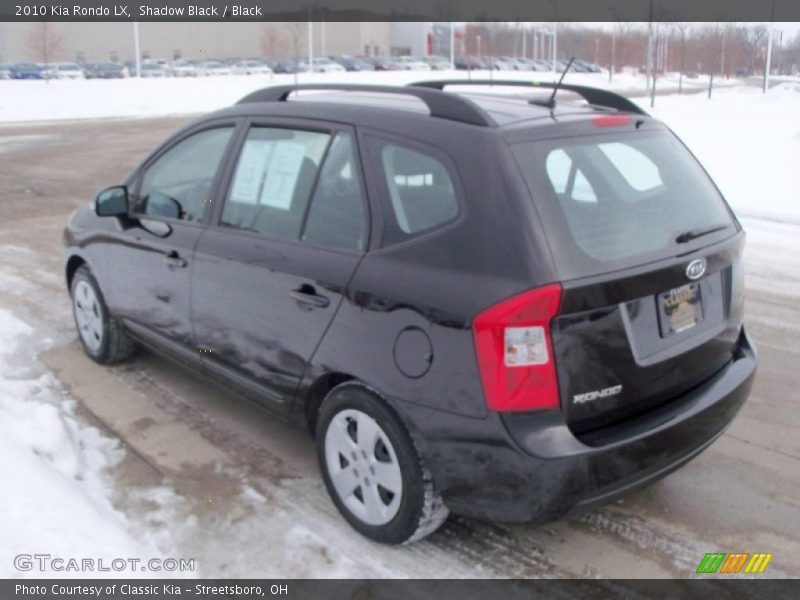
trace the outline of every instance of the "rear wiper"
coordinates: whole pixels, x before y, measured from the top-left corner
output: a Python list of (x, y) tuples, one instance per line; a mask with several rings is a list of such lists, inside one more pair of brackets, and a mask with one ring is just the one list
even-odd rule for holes
[(719, 231), (723, 230), (729, 227), (729, 225), (726, 224), (722, 225), (714, 226), (704, 229), (693, 229), (680, 234), (675, 238), (675, 242), (680, 244), (688, 242), (700, 237)]

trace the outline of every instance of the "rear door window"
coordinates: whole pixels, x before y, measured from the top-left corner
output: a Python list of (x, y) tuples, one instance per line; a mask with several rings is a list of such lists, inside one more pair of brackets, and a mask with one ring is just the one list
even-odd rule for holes
[[(630, 134), (597, 135), (577, 138), (512, 143), (512, 151), (531, 192), (561, 275), (565, 278), (579, 277), (619, 269), (685, 252), (735, 232), (735, 222), (715, 186), (694, 158), (673, 135), (661, 133), (637, 133)], [(721, 231), (694, 239), (689, 243), (679, 243), (678, 237), (689, 231), (701, 231), (721, 226)]]
[(390, 217), (384, 228), (384, 243), (389, 244), (401, 241), (439, 227), (454, 220), (459, 215), (459, 205), (453, 178), (443, 159), (423, 149), (380, 139), (373, 138), (370, 145), (374, 155), (373, 160), (382, 176), (378, 183), (384, 191), (382, 195), (386, 211)]

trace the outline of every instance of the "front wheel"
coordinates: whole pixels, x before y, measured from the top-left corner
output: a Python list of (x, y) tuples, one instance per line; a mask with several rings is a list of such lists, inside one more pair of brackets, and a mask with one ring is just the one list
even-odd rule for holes
[(135, 343), (127, 334), (120, 323), (110, 315), (99, 287), (90, 270), (84, 265), (76, 270), (71, 283), (71, 292), (74, 317), (80, 340), (86, 354), (93, 360), (101, 364), (109, 364), (118, 362), (132, 355), (135, 349)]
[(359, 383), (347, 382), (332, 389), (322, 404), (316, 432), (318, 458), (328, 492), (342, 515), (361, 534), (375, 541), (388, 544), (399, 544), (418, 540), (435, 531), (447, 519), (448, 511), (434, 487), (430, 474), (425, 467), (409, 434), (402, 422), (377, 394)]

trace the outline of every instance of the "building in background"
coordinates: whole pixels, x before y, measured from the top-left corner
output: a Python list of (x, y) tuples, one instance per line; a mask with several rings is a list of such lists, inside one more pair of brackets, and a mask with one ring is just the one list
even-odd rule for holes
[(451, 52), (451, 26), (453, 31), (453, 38), (457, 55), (459, 44), (464, 32), (464, 23), (430, 22), (396, 22), (391, 24), (391, 54), (398, 56), (410, 55), (415, 56), (438, 56), (449, 57)]
[[(239, 22), (235, 23), (177, 22), (140, 22), (139, 27), (142, 58), (187, 59), (253, 57), (281, 58), (308, 55), (308, 22), (291, 23)], [(86, 62), (113, 61), (128, 62), (134, 59), (133, 24), (125, 22), (81, 23), (64, 22), (54, 23), (0, 23), (0, 62), (42, 61), (38, 54), (44, 37), (52, 51), (49, 60)], [(326, 23), (314, 22), (313, 27), (313, 50), (315, 55), (357, 55), (380, 56), (389, 55), (391, 47), (391, 24), (386, 22), (350, 22)]]

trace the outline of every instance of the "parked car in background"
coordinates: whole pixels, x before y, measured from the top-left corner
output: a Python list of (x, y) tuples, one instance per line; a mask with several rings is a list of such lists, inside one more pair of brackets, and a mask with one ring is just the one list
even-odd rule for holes
[[(332, 73), (337, 72), (341, 73), (345, 72), (345, 68), (341, 65), (326, 57), (313, 57), (313, 71), (321, 73)], [(308, 59), (299, 62), (297, 69), (300, 72), (309, 72), (309, 66)]]
[(587, 61), (579, 60), (574, 61), (579, 64), (586, 72), (593, 73), (601, 73), (602, 69), (597, 65), (593, 63)]
[(533, 64), (534, 64), (537, 71), (543, 72), (552, 71), (552, 61), (547, 60), (543, 59), (532, 59)]
[(184, 59), (180, 59), (173, 62), (170, 69), (173, 77), (196, 77), (199, 75), (197, 67), (190, 61)]
[(431, 67), (429, 64), (418, 58), (413, 56), (400, 56), (395, 59), (401, 66), (403, 70), (431, 71)]
[(512, 57), (507, 56), (505, 57), (500, 57), (500, 60), (508, 65), (508, 70), (525, 70), (525, 65), (519, 61), (519, 59)]
[(119, 79), (127, 77), (129, 75), (129, 71), (122, 63), (108, 62), (97, 64), (92, 71), (93, 77), (103, 79)]
[(540, 70), (538, 66), (534, 60), (529, 58), (517, 58), (516, 61), (519, 67), (519, 70), (534, 71)]
[(297, 66), (295, 60), (291, 59), (278, 59), (276, 60), (269, 61), (269, 65), (272, 69), (274, 73), (279, 74), (291, 74), (297, 72)]
[(43, 68), (41, 66), (34, 63), (16, 63), (11, 67), (12, 78), (17, 80), (44, 79), (45, 75)]
[(0, 80), (5, 79), (11, 79), (13, 74), (12, 67), (11, 63), (0, 63)]
[(61, 63), (54, 65), (55, 71), (54, 71), (56, 79), (85, 79), (86, 77), (83, 68), (77, 64), (73, 63)]
[(150, 58), (145, 60), (142, 62), (156, 64), (163, 68), (164, 70), (168, 72), (170, 68), (170, 63), (166, 59), (156, 58)]
[(402, 65), (393, 58), (389, 57), (367, 57), (363, 59), (371, 65), (375, 71), (394, 71), (403, 69)]
[(238, 61), (230, 67), (232, 74), (239, 75), (271, 75), (273, 72), (269, 66), (260, 60), (249, 59)]
[(212, 61), (201, 62), (198, 66), (198, 71), (201, 76), (216, 76), (231, 75), (231, 68), (225, 65), (220, 61), (211, 60)]
[(439, 56), (426, 56), (419, 59), (429, 65), (431, 70), (451, 70), (451, 65), (449, 60), (443, 57)]
[(161, 64), (153, 62), (145, 62), (140, 65), (140, 76), (143, 78), (166, 78), (169, 74), (169, 70)]
[(456, 59), (455, 62), (456, 69), (461, 70), (479, 70), (488, 68), (487, 64), (480, 58), (469, 56), (463, 56)]
[(517, 70), (516, 64), (512, 61), (508, 59), (500, 57), (493, 57), (487, 61), (489, 66), (493, 70), (499, 70), (508, 71)]
[(45, 79), (57, 79), (57, 70), (55, 64), (44, 64), (40, 63), (39, 66)]
[(373, 66), (369, 63), (359, 58), (348, 56), (342, 56), (335, 59), (337, 63), (344, 67), (345, 70), (350, 72), (359, 71), (364, 71), (373, 70)]

